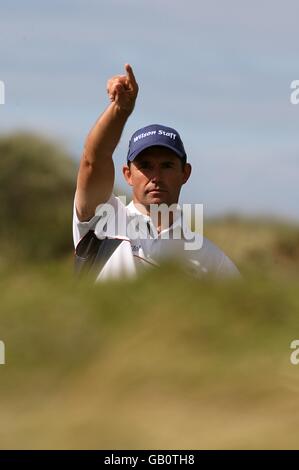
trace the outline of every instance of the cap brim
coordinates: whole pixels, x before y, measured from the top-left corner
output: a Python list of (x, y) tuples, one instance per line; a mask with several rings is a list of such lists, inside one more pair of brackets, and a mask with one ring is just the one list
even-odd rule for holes
[(158, 143), (160, 144), (146, 144), (141, 147), (136, 151), (131, 154), (128, 158), (128, 161), (132, 162), (142, 151), (148, 148), (153, 147), (165, 147), (171, 150), (178, 156), (182, 159), (186, 159), (186, 155), (181, 152), (177, 149), (175, 149), (171, 146), (163, 143)]

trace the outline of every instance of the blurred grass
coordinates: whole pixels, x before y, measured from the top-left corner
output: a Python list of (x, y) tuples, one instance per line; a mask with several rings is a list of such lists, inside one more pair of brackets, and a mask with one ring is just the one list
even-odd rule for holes
[(147, 273), (136, 281), (116, 282), (94, 286), (85, 281), (77, 282), (70, 273), (70, 263), (66, 262), (41, 268), (19, 269), (17, 273), (1, 273), (1, 339), (5, 341), (7, 364), (0, 369), (0, 448), (281, 448), (297, 447), (299, 372), (290, 362), (290, 344), (299, 334), (297, 279), (274, 279), (269, 276), (246, 277), (243, 281), (226, 282), (198, 281), (185, 274), (178, 266), (168, 265)]
[(44, 138), (28, 133), (19, 132), (14, 134), (2, 136), (0, 140), (0, 215), (1, 219), (0, 230), (1, 249), (0, 254), (0, 264), (6, 258), (15, 262), (19, 260), (36, 262), (62, 256), (72, 249), (71, 236), (72, 210), (72, 202), (75, 189), (76, 171), (76, 166), (64, 148)]
[[(10, 155), (1, 167), (22, 165), (23, 189), (15, 200), (20, 212), (11, 211), (15, 187), (11, 182), (13, 171), (7, 174), (3, 188), (0, 192), (2, 216), (11, 221), (10, 232), (0, 231), (2, 250), (0, 258), (0, 338), (6, 344), (6, 364), (0, 367), (0, 449), (30, 448), (177, 449), (221, 448), (298, 448), (298, 414), (299, 367), (290, 364), (290, 342), (299, 337), (299, 303), (298, 292), (299, 226), (279, 221), (230, 217), (205, 222), (205, 235), (217, 244), (236, 262), (243, 275), (242, 281), (195, 280), (174, 264), (164, 265), (161, 269), (149, 271), (136, 280), (93, 285), (85, 278), (79, 282), (73, 275), (70, 219), (72, 210), (73, 167), (58, 148), (35, 142), (34, 164), (30, 161), (32, 143), (27, 137), (17, 145), (13, 137), (0, 151)], [(56, 209), (60, 200), (65, 217), (56, 219)], [(38, 163), (44, 155), (54, 163)], [(42, 173), (48, 183), (38, 183)], [(62, 170), (59, 162), (63, 157), (65, 162)], [(60, 158), (51, 160), (53, 151)], [(24, 235), (7, 237), (7, 233)], [(60, 199), (54, 195), (61, 190)]]

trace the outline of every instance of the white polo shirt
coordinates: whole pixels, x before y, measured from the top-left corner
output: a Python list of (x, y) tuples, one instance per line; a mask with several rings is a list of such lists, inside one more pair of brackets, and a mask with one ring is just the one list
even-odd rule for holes
[(158, 266), (164, 258), (179, 258), (188, 270), (201, 277), (209, 273), (217, 277), (230, 276), (238, 276), (239, 272), (233, 262), (215, 245), (207, 239), (196, 233), (191, 231), (179, 206), (173, 212), (173, 222), (171, 226), (163, 229), (159, 234), (150, 217), (141, 213), (132, 201), (126, 206), (121, 199), (113, 194), (105, 204), (100, 204), (96, 209), (94, 217), (86, 222), (79, 222), (74, 201), (73, 220), (73, 236), (75, 248), (79, 242), (90, 230), (94, 230), (96, 235), (99, 239), (107, 237), (122, 240), (118, 246), (99, 273), (96, 281), (136, 276), (140, 270)]

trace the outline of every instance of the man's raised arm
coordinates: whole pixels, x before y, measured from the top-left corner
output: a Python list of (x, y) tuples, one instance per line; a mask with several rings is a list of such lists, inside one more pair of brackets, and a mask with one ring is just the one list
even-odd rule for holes
[(126, 122), (133, 110), (138, 92), (138, 86), (135, 79), (133, 71), (130, 65), (125, 64), (126, 75), (120, 75), (112, 77), (107, 84), (107, 91), (111, 103), (99, 118), (94, 126), (89, 133), (86, 140), (78, 174), (75, 202), (78, 217), (80, 221), (86, 221), (93, 217), (95, 210), (98, 205), (107, 201), (112, 193), (114, 182), (114, 164), (112, 158), (113, 153), (119, 141)]

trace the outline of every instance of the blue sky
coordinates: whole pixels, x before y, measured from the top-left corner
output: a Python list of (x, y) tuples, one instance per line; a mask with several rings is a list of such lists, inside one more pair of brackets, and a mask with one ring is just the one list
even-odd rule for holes
[(298, 197), (299, 165), (299, 105), (290, 105), (290, 83), (299, 77), (299, 3), (291, 0), (276, 2), (254, 0), (250, 2), (226, 1), (114, 0), (82, 0), (41, 2), (29, 0), (25, 2), (2, 0), (0, 22), (0, 80), (5, 82), (6, 104), (0, 106), (0, 132), (22, 129), (40, 132), (64, 143), (74, 157), (79, 160), (87, 131), (108, 104), (106, 82), (110, 76), (121, 73), (126, 62), (133, 66), (140, 90), (134, 114), (130, 117), (115, 153), (117, 183), (124, 186), (121, 167), (126, 155), (129, 137), (138, 128), (151, 123), (160, 123), (174, 127), (181, 133), (193, 170), (191, 178), (183, 189), (181, 201), (203, 203), (206, 216), (234, 212), (246, 215), (267, 214), (299, 220)]

